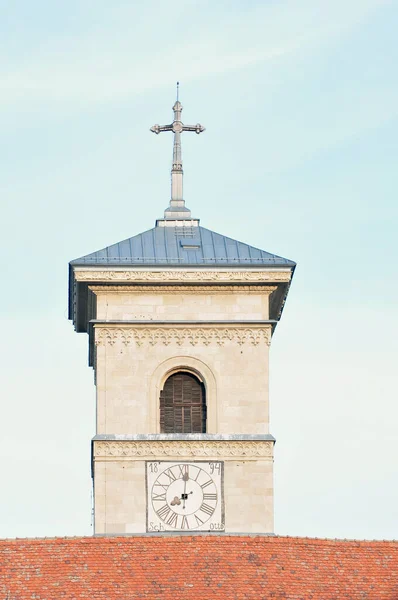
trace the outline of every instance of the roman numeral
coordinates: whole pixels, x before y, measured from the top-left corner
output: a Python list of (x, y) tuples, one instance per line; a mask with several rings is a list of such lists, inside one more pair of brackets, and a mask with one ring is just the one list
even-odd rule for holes
[(183, 476), (189, 474), (189, 466), (187, 465), (178, 465), (179, 470), (179, 474), (183, 479)]
[(211, 479), (208, 480), (208, 481), (203, 484), (201, 484), (202, 489), (203, 489), (212, 484), (213, 484), (213, 480)]
[(169, 478), (170, 482), (177, 480), (174, 474), (171, 470), (170, 468), (163, 472), (164, 476), (165, 475)]
[(165, 493), (157, 494), (153, 493), (152, 496), (152, 500), (155, 501), (162, 501), (166, 502), (166, 493), (164, 492)]
[(217, 494), (204, 493), (203, 496), (203, 500), (208, 500), (217, 501)]
[(166, 504), (162, 507), (157, 511), (156, 511), (159, 517), (163, 520), (165, 520), (168, 516), (171, 511), (171, 510), (167, 504)]
[(182, 517), (181, 528), (182, 529), (189, 529), (189, 525), (188, 522), (187, 517), (183, 515)]
[(178, 517), (177, 513), (176, 513), (172, 511), (172, 513), (168, 518), (166, 521), (167, 524), (173, 527), (176, 527), (177, 525), (177, 521)]
[(167, 491), (168, 487), (168, 485), (166, 485), (162, 484), (157, 481), (154, 485), (153, 487), (156, 488), (154, 487), (159, 487), (161, 488), (165, 491)]
[(205, 522), (203, 521), (195, 514), (194, 516), (195, 516), (197, 526), (201, 525)]
[(209, 515), (212, 515), (214, 511), (214, 509), (209, 505), (205, 503), (202, 503), (200, 510)]

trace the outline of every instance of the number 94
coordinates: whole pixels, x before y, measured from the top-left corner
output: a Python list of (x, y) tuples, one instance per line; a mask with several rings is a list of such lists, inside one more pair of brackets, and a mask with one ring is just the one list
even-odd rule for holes
[(216, 473), (219, 475), (221, 474), (221, 463), (217, 462), (213, 462), (209, 463), (210, 470), (210, 474), (212, 475)]

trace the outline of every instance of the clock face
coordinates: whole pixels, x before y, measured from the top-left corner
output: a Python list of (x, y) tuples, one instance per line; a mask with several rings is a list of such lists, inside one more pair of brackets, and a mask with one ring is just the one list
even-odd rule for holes
[(214, 531), (221, 531), (225, 530), (224, 519), (222, 482), (223, 484), (223, 462), (169, 462), (163, 461), (151, 462), (147, 461), (146, 465), (147, 485), (147, 531), (187, 531), (191, 530)]

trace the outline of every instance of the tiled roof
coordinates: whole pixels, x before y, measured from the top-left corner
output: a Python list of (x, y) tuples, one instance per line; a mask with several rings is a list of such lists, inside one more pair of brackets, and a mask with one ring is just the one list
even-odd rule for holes
[(156, 227), (127, 239), (87, 255), (71, 261), (72, 265), (151, 265), (199, 265), (204, 266), (221, 265), (226, 266), (235, 265), (278, 267), (286, 267), (291, 268), (295, 266), (294, 262), (217, 233), (205, 228), (198, 226), (196, 227)]
[(199, 536), (150, 536), (0, 540), (0, 597), (5, 600), (105, 599), (136, 600), (146, 598), (153, 600), (229, 599), (320, 600), (392, 600), (398, 598), (398, 542), (382, 541), (351, 541), (259, 536)]

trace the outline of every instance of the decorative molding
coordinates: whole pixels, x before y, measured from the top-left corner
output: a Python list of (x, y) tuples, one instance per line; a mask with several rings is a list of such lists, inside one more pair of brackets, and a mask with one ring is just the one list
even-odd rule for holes
[(174, 342), (181, 347), (184, 343), (189, 343), (194, 346), (200, 344), (209, 345), (213, 343), (223, 346), (225, 342), (234, 342), (240, 345), (251, 343), (254, 347), (263, 342), (270, 346), (271, 336), (271, 325), (261, 327), (241, 328), (193, 327), (189, 328), (185, 327), (178, 328), (162, 327), (103, 327), (95, 325), (95, 346), (111, 346), (121, 341), (126, 347), (135, 342), (138, 347), (143, 346), (145, 342), (153, 346), (160, 343), (166, 346)]
[(131, 270), (119, 271), (105, 271), (89, 270), (83, 271), (75, 270), (74, 273), (76, 281), (110, 281), (114, 282), (133, 281), (172, 282), (236, 282), (289, 282), (291, 278), (291, 273), (289, 270), (285, 271), (253, 271), (249, 270), (245, 271), (204, 271), (200, 270), (192, 271), (174, 271), (170, 270), (162, 271), (135, 271)]
[(210, 457), (263, 458), (273, 458), (273, 441), (174, 441), (169, 442), (165, 441), (150, 442), (142, 441), (115, 441), (111, 442), (105, 441), (94, 441), (94, 457), (138, 457), (169, 456), (182, 457)]
[(196, 285), (194, 286), (159, 286), (137, 285), (132, 286), (120, 285), (106, 286), (108, 285), (89, 285), (88, 288), (95, 293), (99, 292), (114, 293), (147, 293), (190, 294), (196, 295), (199, 294), (210, 294), (231, 292), (235, 294), (270, 294), (276, 290), (278, 286), (266, 286), (258, 285), (254, 286), (246, 285), (235, 286), (231, 285), (217, 286), (219, 285), (205, 286)]

